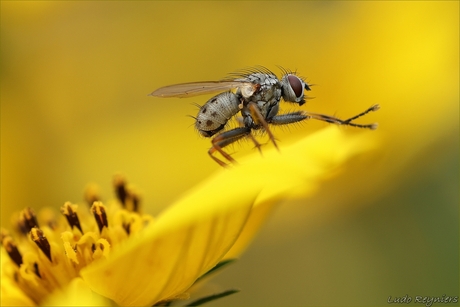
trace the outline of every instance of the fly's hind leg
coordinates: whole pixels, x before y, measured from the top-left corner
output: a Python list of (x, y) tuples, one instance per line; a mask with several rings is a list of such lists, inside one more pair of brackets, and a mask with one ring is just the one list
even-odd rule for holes
[(251, 129), (247, 127), (239, 127), (219, 134), (212, 139), (212, 147), (208, 151), (208, 153), (212, 159), (220, 165), (224, 167), (228, 165), (213, 155), (216, 151), (218, 152), (231, 163), (237, 163), (229, 154), (225, 152), (222, 148), (246, 136), (250, 135)]
[(357, 124), (353, 122), (356, 119), (367, 114), (367, 113), (376, 111), (380, 109), (380, 106), (377, 104), (372, 106), (363, 112), (362, 112), (357, 115), (345, 120), (342, 120), (336, 117), (321, 114), (306, 112), (305, 114), (311, 118), (323, 121), (330, 123), (341, 125), (346, 125), (354, 127), (363, 128), (374, 130), (378, 127), (377, 123), (369, 124)]

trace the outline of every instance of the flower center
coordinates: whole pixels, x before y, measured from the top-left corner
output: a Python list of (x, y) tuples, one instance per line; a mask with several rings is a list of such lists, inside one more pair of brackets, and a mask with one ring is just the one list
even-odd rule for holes
[(96, 261), (103, 261), (108, 258), (112, 250), (118, 248), (131, 236), (142, 230), (146, 225), (153, 220), (151, 216), (139, 213), (139, 197), (127, 188), (125, 180), (120, 176), (116, 176), (114, 182), (115, 189), (118, 201), (111, 202), (107, 206), (100, 202), (97, 194), (90, 190), (86, 190), (86, 200), (91, 203), (90, 210), (81, 210), (78, 205), (67, 202), (60, 209), (62, 216), (56, 217), (50, 209), (42, 209), (37, 216), (31, 208), (27, 208), (19, 213), (12, 234), (5, 229), (1, 229), (1, 242), (10, 259), (3, 267), (4, 274), (38, 305), (50, 294), (55, 291), (63, 288), (74, 278), (78, 277), (81, 269)]

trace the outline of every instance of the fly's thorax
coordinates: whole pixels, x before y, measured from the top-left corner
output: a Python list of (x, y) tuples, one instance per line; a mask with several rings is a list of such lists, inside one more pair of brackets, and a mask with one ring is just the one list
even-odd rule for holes
[(278, 84), (268, 87), (261, 88), (261, 90), (253, 95), (250, 99), (247, 100), (246, 106), (248, 106), (250, 102), (255, 103), (259, 111), (263, 118), (267, 118), (267, 117), (272, 109), (278, 106), (281, 99), (281, 89)]
[(259, 73), (255, 73), (248, 76), (248, 79), (255, 83), (260, 84), (259, 88), (248, 100), (249, 103), (251, 101), (257, 103), (260, 109), (278, 104), (281, 98), (282, 91), (281, 90), (281, 84), (277, 77), (274, 75)]
[(239, 105), (240, 101), (237, 95), (231, 92), (225, 92), (213, 97), (204, 104), (200, 109), (196, 118), (195, 126), (202, 136), (209, 137), (213, 135), (224, 128), (229, 119), (240, 111)]
[(259, 84), (262, 86), (270, 86), (275, 84), (279, 82), (277, 76), (273, 74), (271, 74), (256, 72), (257, 73), (252, 73), (248, 75), (241, 79), (236, 79), (242, 81), (250, 82), (254, 84)]
[[(262, 73), (254, 73), (247, 76), (245, 80), (259, 85), (259, 89), (250, 97), (246, 98), (243, 95), (244, 102), (244, 106), (241, 112), (243, 116), (243, 122), (246, 127), (250, 127), (253, 129), (259, 129), (260, 125), (259, 120), (250, 112), (249, 106), (251, 103), (255, 104), (261, 116), (265, 119), (269, 116), (276, 114), (278, 110), (278, 106), (282, 96), (281, 84), (275, 75)], [(236, 94), (240, 94), (238, 90)]]

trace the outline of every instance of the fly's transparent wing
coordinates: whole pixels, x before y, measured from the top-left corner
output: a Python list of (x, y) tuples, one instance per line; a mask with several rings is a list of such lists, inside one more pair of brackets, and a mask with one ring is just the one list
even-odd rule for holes
[(211, 81), (195, 82), (178, 84), (162, 87), (154, 91), (148, 95), (153, 96), (166, 98), (169, 97), (181, 97), (179, 98), (189, 97), (221, 91), (230, 90), (236, 88), (241, 88), (244, 96), (254, 93), (257, 89), (257, 85), (250, 82), (240, 81), (235, 81), (226, 80), (222, 81)]

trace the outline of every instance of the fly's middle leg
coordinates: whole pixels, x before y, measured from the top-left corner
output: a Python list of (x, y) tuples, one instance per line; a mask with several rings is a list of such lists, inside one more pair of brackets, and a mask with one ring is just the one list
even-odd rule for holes
[(253, 118), (257, 123), (258, 124), (262, 126), (267, 133), (270, 139), (274, 145), (276, 149), (280, 150), (279, 149), (274, 136), (271, 131), (266, 120), (262, 115), (259, 110), (256, 104), (252, 102), (251, 101), (248, 105), (250, 111)]
[[(255, 146), (258, 150), (260, 154), (262, 154), (261, 147), (262, 146), (257, 140), (251, 132), (248, 135), (248, 136), (254, 144)], [(240, 127), (244, 127), (244, 125), (243, 118), (239, 117), (236, 119)]]
[(239, 127), (222, 133), (216, 136), (212, 140), (212, 147), (208, 151), (208, 153), (212, 159), (220, 165), (226, 168), (227, 164), (219, 159), (213, 155), (216, 151), (218, 152), (231, 163), (237, 163), (229, 154), (225, 152), (222, 148), (228, 145), (233, 143), (238, 140), (251, 134), (251, 128), (245, 127)]

